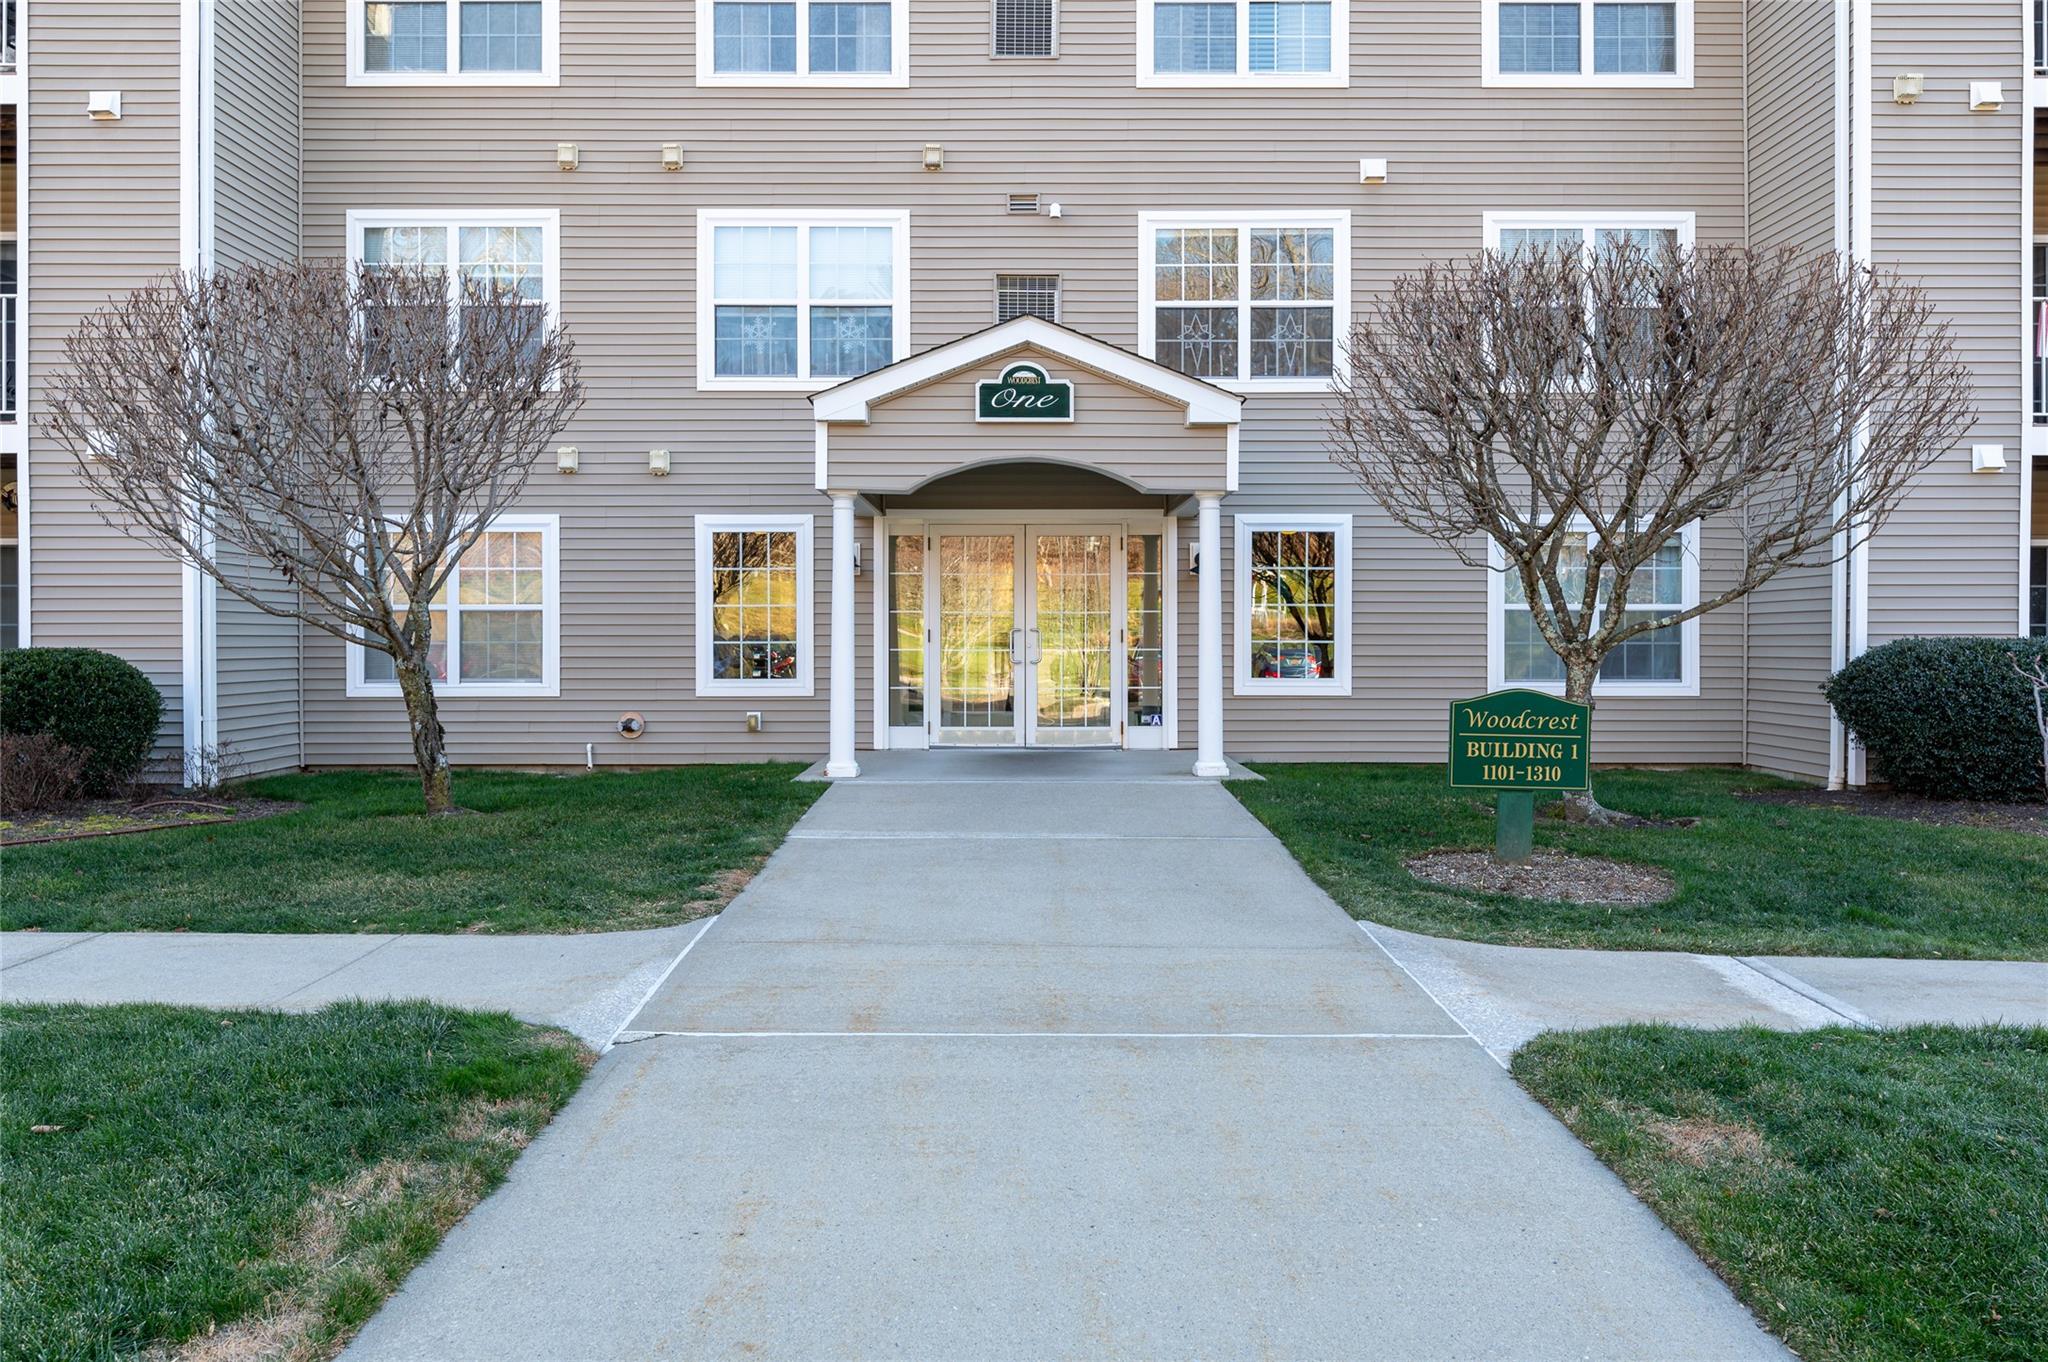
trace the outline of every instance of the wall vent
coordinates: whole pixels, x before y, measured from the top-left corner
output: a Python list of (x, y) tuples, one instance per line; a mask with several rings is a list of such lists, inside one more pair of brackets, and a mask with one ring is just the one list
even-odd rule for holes
[(992, 29), (991, 52), (994, 58), (1051, 58), (1057, 56), (1057, 33), (1056, 0), (992, 0)]
[(996, 278), (996, 322), (1001, 323), (1019, 316), (1030, 315), (1057, 322), (1059, 309), (1059, 276), (1047, 274), (999, 274)]
[(1007, 196), (1006, 211), (1014, 215), (1037, 215), (1040, 210), (1040, 195), (1036, 193), (1012, 193)]

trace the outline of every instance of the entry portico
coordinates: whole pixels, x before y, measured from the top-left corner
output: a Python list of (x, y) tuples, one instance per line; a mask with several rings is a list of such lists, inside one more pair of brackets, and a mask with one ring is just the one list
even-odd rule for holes
[(1196, 521), (1196, 775), (1224, 776), (1220, 500), (1236, 488), (1242, 397), (1037, 316), (1024, 316), (975, 333), (815, 395), (816, 486), (832, 500), (828, 777), (857, 777), (858, 663), (857, 516), (874, 519), (874, 747), (1003, 745), (1165, 747), (1182, 745), (1177, 718), (1177, 518), (1193, 507)]

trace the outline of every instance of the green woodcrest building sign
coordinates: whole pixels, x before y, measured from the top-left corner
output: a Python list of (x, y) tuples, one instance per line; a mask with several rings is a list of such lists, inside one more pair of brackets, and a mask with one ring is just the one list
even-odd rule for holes
[(998, 379), (980, 381), (977, 385), (976, 421), (983, 422), (1041, 421), (1070, 422), (1075, 418), (1073, 386), (1070, 381), (1051, 379), (1039, 365), (1017, 362), (1006, 368)]
[(1505, 791), (1582, 791), (1589, 788), (1590, 707), (1538, 691), (1515, 688), (1450, 703), (1449, 785), (1454, 788)]

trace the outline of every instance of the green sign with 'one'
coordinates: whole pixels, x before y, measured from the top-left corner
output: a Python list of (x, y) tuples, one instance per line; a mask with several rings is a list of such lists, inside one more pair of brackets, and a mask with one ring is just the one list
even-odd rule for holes
[(977, 384), (977, 422), (998, 422), (1039, 420), (1070, 422), (1074, 419), (1074, 396), (1071, 381), (1051, 379), (1043, 368), (1031, 363), (1016, 363), (1005, 369), (999, 379), (982, 381)]
[(1450, 703), (1450, 787), (1504, 791), (1581, 791), (1589, 788), (1590, 707), (1535, 690), (1511, 689)]

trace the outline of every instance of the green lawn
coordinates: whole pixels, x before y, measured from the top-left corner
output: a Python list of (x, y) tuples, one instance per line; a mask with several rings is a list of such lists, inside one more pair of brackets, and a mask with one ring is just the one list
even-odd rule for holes
[(2048, 1357), (2048, 1029), (1926, 1027), (1874, 1032), (1835, 1030), (1788, 1034), (1752, 1029), (1708, 1033), (1653, 1025), (1541, 1036), (1515, 1055), (1513, 1073), (1704, 1257), (1775, 1332), (1810, 1362), (1946, 1359), (2011, 1362)]
[(794, 782), (795, 764), (697, 766), (563, 776), (462, 770), (455, 779), (456, 799), (475, 813), (439, 819), (422, 816), (417, 780), (408, 774), (340, 772), (261, 779), (242, 787), (255, 796), (304, 802), (298, 810), (258, 821), (8, 848), (0, 925), (10, 929), (296, 932), (507, 932), (609, 930), (667, 925), (714, 911), (734, 884), (771, 851), (825, 787)]
[(1674, 899), (1652, 907), (1579, 906), (1449, 890), (1419, 883), (1402, 866), (1407, 857), (1436, 847), (1490, 849), (1493, 825), (1491, 799), (1447, 790), (1441, 766), (1260, 764), (1264, 782), (1233, 782), (1230, 790), (1286, 844), (1314, 879), (1354, 916), (1421, 933), (1514, 944), (1737, 953), (2048, 959), (2048, 838), (2007, 830), (1931, 826), (1828, 809), (1765, 804), (1735, 798), (1738, 790), (1786, 786), (1766, 776), (1722, 769), (1599, 771), (1593, 785), (1603, 804), (1640, 816), (1699, 818), (1693, 827), (1591, 828), (1538, 818), (1537, 845), (1664, 867), (1679, 885)]
[(0, 1006), (0, 1312), (0, 1359), (112, 1359), (214, 1333), (218, 1357), (328, 1357), (476, 1201), (500, 1180), (519, 1151), (579, 1085), (587, 1055), (571, 1038), (495, 1015), (465, 1014), (430, 1005), (341, 1003), (309, 1016), (145, 1006)]

